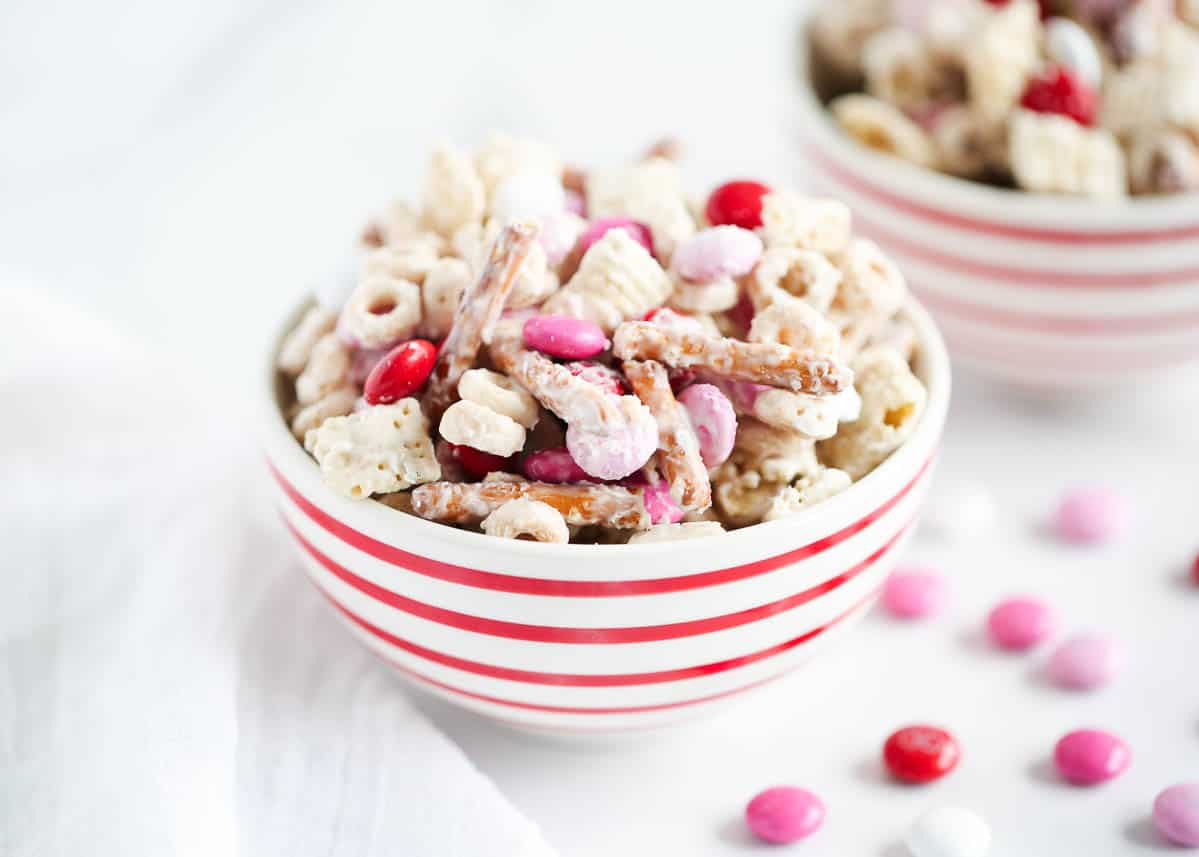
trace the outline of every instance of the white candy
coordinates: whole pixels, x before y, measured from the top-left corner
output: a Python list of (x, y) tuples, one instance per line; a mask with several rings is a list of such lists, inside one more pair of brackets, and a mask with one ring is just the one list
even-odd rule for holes
[(992, 526), (997, 515), (993, 496), (982, 483), (969, 480), (961, 480), (945, 483), (937, 482), (934, 486), (922, 520), (922, 528), (938, 538), (956, 541), (980, 534)]
[(439, 434), (450, 443), (467, 446), (502, 457), (507, 457), (521, 450), (525, 444), (526, 434), (525, 428), (511, 418), (475, 402), (461, 400), (451, 405), (443, 414), (439, 427)]
[(526, 172), (510, 176), (501, 182), (495, 190), (490, 205), (490, 215), (502, 223), (529, 218), (543, 218), (563, 212), (566, 207), (565, 191), (557, 177), (548, 173)]
[(1085, 30), (1072, 20), (1060, 17), (1049, 18), (1045, 25), (1045, 49), (1050, 59), (1074, 72), (1076, 76), (1092, 87), (1097, 87), (1100, 83), (1103, 71), (1103, 65), (1098, 51), (1091, 37)]
[(905, 844), (913, 857), (985, 857), (990, 848), (991, 834), (988, 825), (982, 817), (969, 810), (953, 807), (940, 807), (929, 811), (920, 816), (909, 829), (905, 838)]

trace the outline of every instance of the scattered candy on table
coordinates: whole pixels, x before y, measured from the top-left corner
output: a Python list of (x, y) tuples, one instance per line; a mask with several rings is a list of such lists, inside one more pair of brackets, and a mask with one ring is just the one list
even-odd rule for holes
[(894, 571), (885, 583), (882, 596), (882, 602), (886, 610), (894, 616), (903, 619), (913, 619), (931, 616), (940, 611), (947, 601), (948, 587), (942, 575), (931, 568), (900, 567)]
[(1189, 782), (1170, 786), (1158, 794), (1153, 803), (1152, 817), (1157, 830), (1168, 840), (1180, 846), (1199, 849), (1199, 782)]
[(791, 786), (780, 786), (767, 789), (755, 796), (746, 806), (745, 817), (748, 827), (759, 839), (776, 844), (788, 844), (810, 836), (820, 828), (825, 819), (825, 807), (823, 801), (815, 794), (805, 789)]
[(1109, 635), (1094, 633), (1074, 635), (1060, 643), (1051, 654), (1047, 663), (1047, 674), (1054, 683), (1064, 688), (1082, 690), (1094, 688), (1109, 682), (1121, 666), (1123, 658), (1119, 644)]
[(1103, 487), (1091, 487), (1074, 490), (1063, 497), (1056, 512), (1054, 521), (1057, 532), (1066, 541), (1082, 544), (1091, 544), (1105, 542), (1118, 537), (1127, 528), (1130, 517), (1130, 508), (1125, 498), (1111, 490)]
[(907, 832), (904, 842), (912, 857), (987, 857), (991, 844), (991, 833), (988, 825), (982, 816), (970, 810), (951, 806), (944, 806), (927, 811), (916, 819)]
[(1056, 618), (1052, 610), (1043, 602), (1030, 597), (1017, 597), (1005, 600), (992, 609), (987, 618), (987, 628), (991, 638), (1001, 648), (1016, 651), (1026, 650), (1042, 642), (1054, 633), (1056, 626)]
[(957, 742), (950, 733), (941, 728), (924, 725), (915, 725), (896, 730), (885, 742), (883, 752), (884, 761), (891, 774), (902, 781), (919, 784), (931, 782), (944, 776), (954, 769), (960, 758), (960, 749)]
[(1086, 786), (1098, 784), (1115, 778), (1127, 769), (1131, 761), (1131, 753), (1126, 743), (1118, 737), (1108, 732), (1092, 729), (1082, 729), (1067, 734), (1057, 742), (1054, 752), (1055, 765), (1064, 778), (1072, 784)]

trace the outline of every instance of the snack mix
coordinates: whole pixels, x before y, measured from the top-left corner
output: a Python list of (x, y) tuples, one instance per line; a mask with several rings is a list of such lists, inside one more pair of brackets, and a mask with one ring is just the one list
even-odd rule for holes
[(431, 157), (420, 209), (399, 203), (367, 227), (351, 273), (325, 282), (277, 352), (286, 416), (331, 489), (356, 500), (372, 498), (411, 514), (503, 538), (548, 542), (634, 543), (693, 538), (800, 513), (866, 475), (909, 437), (922, 415), (927, 392), (911, 369), (916, 335), (902, 311), (907, 292), (902, 276), (873, 243), (852, 236), (849, 211), (842, 203), (733, 180), (698, 202), (684, 195), (670, 146), (658, 145), (637, 163), (584, 172), (568, 167), (544, 145), (495, 135), (475, 155), (444, 147)]
[(818, 92), (843, 130), (865, 145), (947, 174), (1038, 193), (1070, 194), (1101, 198), (1186, 192), (1199, 189), (1199, 2), (1192, 0), (935, 0), (824, 0), (810, 25), (813, 78)]

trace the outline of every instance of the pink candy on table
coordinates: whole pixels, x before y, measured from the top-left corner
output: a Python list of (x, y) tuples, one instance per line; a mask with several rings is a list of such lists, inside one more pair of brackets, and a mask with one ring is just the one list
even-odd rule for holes
[(724, 462), (732, 452), (736, 435), (737, 421), (732, 402), (714, 385), (698, 383), (686, 387), (677, 397), (686, 410), (699, 440), (700, 454), (705, 466), (711, 469)]
[(592, 222), (579, 238), (578, 245), (579, 250), (583, 255), (594, 244), (609, 230), (618, 228), (623, 229), (649, 252), (653, 255), (653, 244), (651, 232), (647, 226), (630, 218), (615, 217), (598, 219)]
[(1102, 730), (1083, 729), (1068, 733), (1057, 742), (1054, 752), (1054, 761), (1058, 770), (1067, 781), (1076, 785), (1093, 785), (1110, 780), (1123, 773), (1130, 765), (1131, 753), (1126, 743), (1118, 737)]
[(1131, 515), (1129, 506), (1125, 498), (1109, 489), (1101, 487), (1090, 487), (1074, 490), (1063, 497), (1056, 511), (1054, 522), (1057, 533), (1065, 540), (1076, 543), (1100, 543), (1119, 536), (1127, 526)]
[(791, 786), (777, 786), (762, 791), (749, 802), (745, 810), (746, 823), (752, 833), (760, 839), (775, 844), (786, 844), (808, 837), (819, 829), (823, 823), (826, 812), (823, 801), (816, 795), (808, 790)]
[(1056, 626), (1056, 620), (1050, 608), (1042, 602), (1028, 597), (1018, 597), (1005, 600), (992, 609), (987, 618), (987, 627), (992, 640), (1002, 648), (1010, 650), (1025, 650), (1041, 642), (1053, 633)]
[(947, 598), (947, 588), (943, 577), (935, 571), (925, 568), (901, 568), (892, 573), (885, 585), (882, 596), (882, 602), (887, 611), (897, 618), (906, 619), (914, 619), (929, 616), (939, 612), (944, 605)]
[(526, 456), (522, 463), (522, 472), (531, 480), (552, 483), (565, 483), (591, 481), (591, 477), (576, 464), (566, 448), (548, 448), (533, 452)]
[(1082, 690), (1097, 687), (1108, 682), (1118, 670), (1123, 659), (1120, 647), (1111, 637), (1100, 634), (1079, 634), (1064, 641), (1054, 650), (1047, 664), (1047, 674), (1054, 683), (1064, 688)]
[(573, 360), (591, 358), (601, 353), (609, 347), (609, 343), (602, 329), (592, 322), (568, 316), (550, 315), (537, 315), (527, 320), (523, 327), (523, 340), (528, 347), (554, 357)]
[(1199, 847), (1199, 782), (1189, 782), (1170, 786), (1158, 794), (1154, 801), (1152, 814), (1155, 827), (1165, 838), (1178, 845), (1193, 848)]
[(763, 253), (763, 242), (754, 232), (731, 225), (722, 225), (699, 231), (680, 244), (672, 258), (672, 265), (677, 273), (685, 279), (694, 282), (707, 282), (724, 276), (739, 277), (749, 272)]

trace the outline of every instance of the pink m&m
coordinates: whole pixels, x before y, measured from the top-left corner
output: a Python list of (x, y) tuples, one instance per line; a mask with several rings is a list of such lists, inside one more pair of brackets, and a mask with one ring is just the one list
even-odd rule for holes
[(1100, 634), (1080, 634), (1063, 641), (1052, 653), (1047, 664), (1047, 674), (1054, 683), (1064, 688), (1081, 690), (1094, 688), (1106, 683), (1114, 676), (1123, 661), (1121, 649), (1111, 637)]
[(635, 240), (643, 246), (649, 253), (653, 254), (653, 243), (651, 233), (647, 226), (629, 218), (614, 217), (597, 219), (583, 232), (578, 241), (578, 247), (580, 254), (584, 254), (611, 229), (623, 229)]
[(1093, 544), (1108, 541), (1118, 536), (1127, 528), (1131, 515), (1129, 506), (1125, 498), (1109, 489), (1101, 487), (1090, 487), (1074, 490), (1063, 497), (1058, 506), (1054, 520), (1055, 528), (1060, 537), (1068, 541), (1081, 544)]
[(566, 448), (546, 448), (531, 453), (525, 457), (522, 463), (522, 471), (529, 480), (552, 483), (563, 483), (591, 481), (591, 477), (580, 468)]
[(702, 230), (689, 237), (678, 246), (671, 260), (674, 270), (686, 280), (694, 282), (707, 282), (725, 276), (740, 277), (751, 270), (763, 253), (763, 242), (754, 232), (734, 225), (722, 225)]
[(1177, 845), (1194, 848), (1199, 847), (1199, 782), (1190, 782), (1170, 786), (1158, 794), (1154, 802), (1152, 814), (1155, 827), (1164, 837)]
[(935, 614), (943, 607), (947, 597), (947, 587), (942, 576), (931, 569), (917, 568), (901, 568), (894, 571), (885, 584), (882, 596), (882, 602), (885, 609), (895, 617), (903, 619), (915, 619)]
[(1131, 753), (1126, 743), (1117, 736), (1101, 730), (1085, 729), (1070, 732), (1057, 742), (1054, 752), (1054, 764), (1065, 779), (1074, 785), (1094, 785), (1114, 778), (1126, 770), (1131, 760)]
[(686, 387), (677, 398), (687, 411), (698, 438), (701, 458), (706, 467), (713, 468), (724, 462), (732, 452), (738, 423), (733, 405), (719, 389), (709, 384), (697, 383)]
[(523, 339), (527, 346), (550, 356), (572, 360), (592, 358), (608, 348), (609, 343), (602, 329), (592, 322), (567, 316), (551, 315), (539, 315), (528, 318), (523, 327)]
[(1052, 634), (1056, 626), (1056, 620), (1050, 608), (1041, 601), (1027, 597), (1017, 597), (1005, 600), (992, 609), (987, 618), (987, 629), (993, 641), (1002, 648), (1016, 651), (1028, 649), (1044, 640)]
[(805, 789), (791, 786), (777, 786), (762, 791), (749, 802), (745, 810), (746, 823), (753, 834), (762, 840), (776, 844), (787, 844), (808, 837), (819, 829), (823, 823), (826, 812), (823, 801), (815, 794)]

